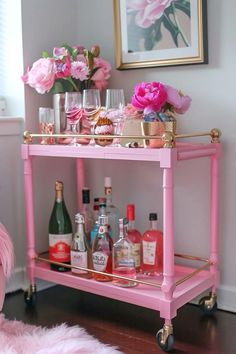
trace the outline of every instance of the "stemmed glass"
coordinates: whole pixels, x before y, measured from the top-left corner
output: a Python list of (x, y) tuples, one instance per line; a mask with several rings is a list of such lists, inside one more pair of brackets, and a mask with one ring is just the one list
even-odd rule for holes
[[(83, 91), (83, 109), (85, 114), (91, 125), (91, 133), (94, 134), (94, 128), (99, 115), (100, 114), (98, 114), (101, 108), (101, 102), (100, 91), (97, 89), (86, 89), (84, 90)], [(95, 145), (95, 141), (96, 140), (92, 139), (90, 141), (90, 145)]]
[[(124, 109), (125, 105), (124, 90), (122, 89), (107, 89), (106, 92), (105, 106), (106, 112), (107, 117), (111, 120), (113, 124), (114, 134), (117, 135), (122, 135), (123, 126), (124, 122)], [(113, 140), (112, 146), (120, 146), (120, 142), (118, 138), (117, 138)]]
[[(77, 134), (78, 130), (77, 126), (79, 126), (80, 119), (81, 119), (83, 114), (82, 103), (82, 94), (78, 92), (66, 92), (65, 95), (65, 112), (67, 120), (70, 125), (72, 134)], [(78, 144), (76, 136), (71, 140), (70, 145), (76, 146), (80, 146), (80, 144)]]

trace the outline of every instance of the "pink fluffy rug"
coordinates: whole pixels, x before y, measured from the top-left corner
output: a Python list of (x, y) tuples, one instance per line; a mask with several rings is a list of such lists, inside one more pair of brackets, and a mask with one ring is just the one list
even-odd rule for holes
[(18, 321), (10, 321), (6, 319), (3, 314), (0, 314), (0, 354), (121, 354), (123, 353), (110, 346), (101, 343), (90, 335), (86, 333), (86, 331), (78, 326), (69, 327), (65, 324), (59, 325), (50, 329), (46, 328), (28, 325)]

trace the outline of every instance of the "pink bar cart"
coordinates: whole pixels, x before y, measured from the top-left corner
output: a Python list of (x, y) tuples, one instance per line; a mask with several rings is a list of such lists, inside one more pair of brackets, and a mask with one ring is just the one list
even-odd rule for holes
[[(161, 316), (164, 320), (163, 328), (158, 331), (156, 337), (157, 342), (164, 351), (170, 351), (174, 343), (172, 320), (177, 315), (177, 310), (185, 304), (209, 289), (211, 293), (200, 300), (200, 306), (206, 313), (210, 313), (217, 308), (216, 297), (216, 290), (219, 282), (218, 261), (218, 255), (219, 219), (218, 164), (221, 148), (219, 141), (220, 133), (216, 128), (209, 133), (175, 136), (171, 133), (165, 134), (164, 139), (165, 143), (163, 148), (155, 149), (146, 148), (104, 147), (95, 148), (87, 146), (79, 147), (56, 145), (41, 145), (32, 143), (33, 138), (41, 136), (36, 134), (25, 133), (25, 142), (22, 146), (22, 157), (24, 161), (24, 180), (26, 219), (27, 256), (27, 271), (30, 287), (25, 293), (26, 303), (33, 304), (36, 293), (35, 279), (37, 278), (126, 302), (159, 311)], [(33, 197), (32, 160), (44, 157), (64, 157), (76, 159), (77, 187), (79, 196), (84, 183), (83, 163), (85, 159), (95, 159), (141, 161), (151, 161), (159, 164), (163, 172), (163, 222), (164, 244), (164, 267), (163, 276), (150, 277), (142, 275), (137, 276), (138, 287), (132, 288), (119, 288), (110, 283), (101, 283), (94, 280), (76, 277), (70, 272), (62, 273), (50, 270), (50, 262), (45, 256), (37, 254), (35, 247), (35, 235)], [(199, 158), (209, 158), (211, 167), (210, 174), (210, 241), (210, 250), (209, 257), (205, 258), (189, 255), (175, 254), (174, 247), (174, 209), (173, 204), (174, 170), (176, 165), (184, 160), (198, 159)], [(207, 135), (211, 137), (211, 143), (174, 143), (178, 138), (193, 137)], [(199, 261), (200, 267), (195, 267), (175, 264), (176, 256), (190, 260)]]

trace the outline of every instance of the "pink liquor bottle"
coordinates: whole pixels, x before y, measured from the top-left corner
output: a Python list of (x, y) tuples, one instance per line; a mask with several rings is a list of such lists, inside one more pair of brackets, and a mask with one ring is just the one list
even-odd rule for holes
[(162, 274), (163, 270), (163, 235), (162, 231), (158, 230), (157, 221), (157, 213), (150, 213), (149, 216), (150, 224), (150, 228), (144, 232), (142, 239), (142, 262), (141, 269), (144, 274), (151, 275), (158, 275)]
[(128, 204), (127, 207), (128, 230), (128, 237), (129, 239), (132, 243), (132, 249), (133, 257), (135, 262), (135, 266), (136, 272), (140, 272), (141, 262), (141, 244), (142, 238), (141, 234), (135, 227), (135, 208), (134, 204)]

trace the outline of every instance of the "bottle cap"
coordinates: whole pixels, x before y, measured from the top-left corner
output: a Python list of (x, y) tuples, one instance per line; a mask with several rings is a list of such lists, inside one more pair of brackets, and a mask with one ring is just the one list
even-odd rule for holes
[(112, 187), (112, 184), (111, 177), (105, 177), (104, 180), (104, 186), (107, 187)]
[(150, 213), (149, 215), (149, 219), (150, 221), (154, 221), (158, 220), (157, 213)]
[(82, 200), (83, 204), (89, 204), (90, 202), (90, 192), (89, 188), (85, 187), (82, 189)]
[(84, 223), (84, 216), (82, 214), (78, 213), (75, 215), (75, 222), (78, 223)]
[(108, 225), (108, 216), (102, 215), (104, 216), (99, 216), (98, 221), (99, 221), (99, 225)]
[(135, 208), (134, 204), (128, 204), (127, 207), (127, 217), (129, 221), (131, 221), (135, 220)]

